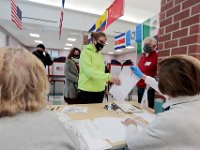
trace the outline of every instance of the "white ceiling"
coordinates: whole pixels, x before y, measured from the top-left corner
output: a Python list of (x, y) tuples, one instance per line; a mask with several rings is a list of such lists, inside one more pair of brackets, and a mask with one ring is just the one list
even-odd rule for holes
[[(124, 16), (119, 19), (135, 23), (141, 23), (148, 18), (160, 12), (160, 6), (161, 0), (125, 0), (125, 9)], [(72, 10), (84, 12), (92, 14), (100, 15), (112, 4), (114, 0), (65, 0), (65, 8), (72, 9)], [(44, 4), (59, 7), (61, 6), (61, 0), (60, 1), (56, 0), (25, 0), (28, 1)]]
[[(44, 41), (44, 44), (47, 48), (64, 50), (63, 49), (68, 46), (65, 46), (66, 43), (72, 43), (72, 45), (81, 49), (83, 41), (83, 34), (84, 32), (80, 25), (79, 30), (75, 30), (63, 28), (61, 40), (58, 40), (58, 27), (54, 27), (43, 24), (38, 24), (28, 23), (23, 21), (23, 30), (19, 30), (12, 24), (10, 20), (0, 20), (0, 25), (17, 39), (27, 46), (34, 47), (38, 44), (33, 41), (39, 39), (40, 40)], [(126, 3), (125, 8), (125, 12), (124, 16), (120, 19), (133, 23), (140, 23), (154, 15), (159, 13), (160, 7), (160, 0), (148, 0), (148, 6), (147, 4), (147, 0), (125, 0)], [(81, 12), (98, 15), (101, 15), (105, 10), (114, 0), (65, 0), (66, 2), (65, 6), (69, 9), (76, 11)], [(61, 7), (61, 0), (16, 0), (18, 1), (25, 2), (30, 4), (30, 6), (34, 4), (33, 1), (35, 2), (44, 4), (51, 8), (52, 6)], [(116, 52), (113, 50), (114, 46), (114, 40), (113, 35), (108, 37), (108, 45), (104, 48), (103, 53), (114, 52), (115, 56), (120, 54), (125, 53), (132, 51), (135, 51), (135, 49), (126, 49), (122, 52)], [(29, 36), (29, 33), (35, 33), (40, 34), (40, 38), (34, 38)], [(75, 38), (78, 40), (75, 42), (68, 42), (66, 38)], [(123, 29), (123, 25), (122, 23), (122, 27), (120, 26), (123, 30), (124, 32), (128, 29)], [(112, 24), (110, 27), (114, 31)]]

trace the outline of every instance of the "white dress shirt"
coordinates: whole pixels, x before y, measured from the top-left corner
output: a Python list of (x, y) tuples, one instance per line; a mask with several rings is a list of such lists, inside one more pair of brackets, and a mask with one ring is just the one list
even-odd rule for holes
[[(171, 107), (167, 112), (159, 113), (156, 117), (147, 127), (140, 131), (138, 131), (135, 125), (129, 125), (127, 128), (127, 142), (129, 149), (134, 150), (199, 150), (200, 148), (200, 96), (199, 95), (195, 96), (188, 96), (173, 98), (164, 103), (163, 108)], [(154, 89), (158, 88), (154, 86)], [(148, 85), (152, 86), (151, 84)]]

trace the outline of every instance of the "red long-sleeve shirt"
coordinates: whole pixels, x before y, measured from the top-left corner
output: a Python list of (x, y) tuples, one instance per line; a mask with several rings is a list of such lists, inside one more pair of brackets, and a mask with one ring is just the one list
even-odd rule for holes
[[(157, 73), (157, 65), (158, 55), (156, 51), (151, 51), (153, 52), (149, 53), (149, 56), (146, 56), (145, 53), (143, 53), (139, 61), (138, 66), (142, 72), (146, 75), (153, 77), (155, 77)], [(145, 88), (146, 86), (146, 85), (143, 79), (142, 79), (137, 83), (137, 87), (140, 88)]]

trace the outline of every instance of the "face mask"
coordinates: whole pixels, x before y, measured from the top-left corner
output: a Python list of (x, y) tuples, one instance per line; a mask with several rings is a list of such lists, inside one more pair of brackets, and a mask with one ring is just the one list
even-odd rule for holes
[(103, 49), (104, 45), (98, 42), (95, 44), (95, 46), (97, 50), (97, 51), (101, 51)]
[(81, 57), (78, 55), (74, 55), (73, 58), (78, 59)]
[(77, 59), (73, 57), (71, 58), (75, 63), (79, 63), (79, 59)]
[(152, 50), (151, 46), (146, 44), (145, 44), (143, 48), (143, 51), (146, 53), (150, 53)]

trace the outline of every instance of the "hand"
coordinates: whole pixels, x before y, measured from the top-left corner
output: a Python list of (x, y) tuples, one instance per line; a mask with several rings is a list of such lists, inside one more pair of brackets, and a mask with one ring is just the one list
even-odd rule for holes
[(120, 81), (118, 77), (116, 76), (111, 76), (111, 78), (110, 82), (111, 82), (117, 85), (120, 85)]
[(132, 125), (136, 125), (137, 127), (137, 124), (135, 120), (129, 118), (124, 121), (122, 121), (123, 124), (127, 126)]
[(131, 66), (130, 68), (133, 72), (134, 74), (140, 78), (142, 78), (143, 74), (144, 75), (139, 68), (140, 67), (135, 66)]

